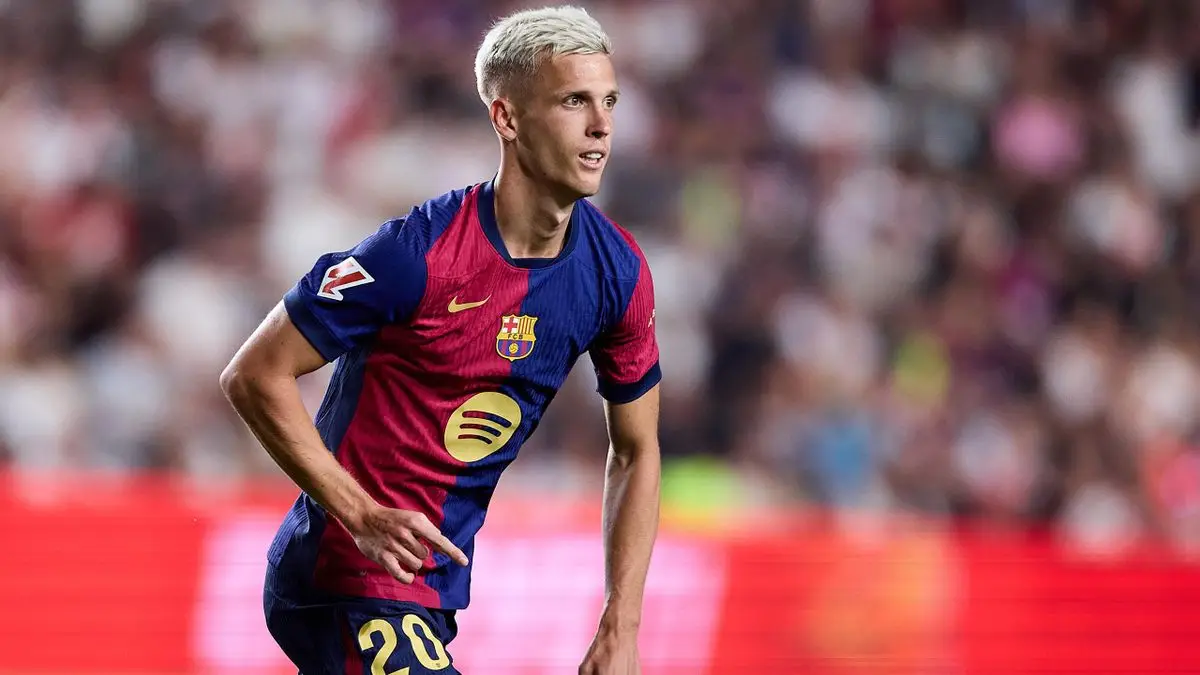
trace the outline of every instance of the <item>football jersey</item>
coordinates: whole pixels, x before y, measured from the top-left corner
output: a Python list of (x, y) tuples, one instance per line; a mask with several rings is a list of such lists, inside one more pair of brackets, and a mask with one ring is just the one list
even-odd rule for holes
[[(385, 224), (350, 251), (325, 255), (284, 297), (289, 318), (324, 358), (337, 364), (315, 422), (324, 442), (345, 469), (383, 506), (422, 512), (473, 561), (473, 544), (502, 471), (513, 461), (580, 355), (587, 351), (596, 370), (599, 394), (616, 404), (636, 400), (661, 379), (655, 335), (653, 289), (649, 268), (633, 237), (584, 199), (574, 206), (561, 253), (556, 258), (513, 260), (499, 235), (493, 208), (493, 185), (489, 182), (440, 196)], [(269, 561), (331, 593), (415, 602), (430, 608), (459, 609), (468, 605), (470, 571), (438, 551), (429, 555), (413, 584), (402, 584), (360, 553), (346, 529), (303, 493), (282, 523), (269, 553)]]

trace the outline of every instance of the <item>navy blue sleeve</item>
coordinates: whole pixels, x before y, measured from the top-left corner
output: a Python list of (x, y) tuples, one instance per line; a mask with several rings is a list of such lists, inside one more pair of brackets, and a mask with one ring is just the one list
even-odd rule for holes
[(425, 228), (420, 227), (423, 216), (415, 211), (407, 217), (386, 222), (377, 231), (350, 250), (322, 255), (313, 267), (285, 296), (284, 301), (289, 317), (305, 337), (327, 361), (332, 361), (357, 346), (387, 325), (405, 320), (420, 303), (426, 285)]

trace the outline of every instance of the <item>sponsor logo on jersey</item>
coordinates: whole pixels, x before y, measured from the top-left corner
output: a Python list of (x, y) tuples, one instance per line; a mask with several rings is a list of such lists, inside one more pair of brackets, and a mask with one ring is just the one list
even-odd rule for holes
[(502, 449), (518, 429), (522, 419), (522, 411), (516, 400), (500, 392), (485, 392), (473, 396), (459, 406), (446, 423), (443, 440), (447, 452), (456, 459), (465, 463), (477, 462)]

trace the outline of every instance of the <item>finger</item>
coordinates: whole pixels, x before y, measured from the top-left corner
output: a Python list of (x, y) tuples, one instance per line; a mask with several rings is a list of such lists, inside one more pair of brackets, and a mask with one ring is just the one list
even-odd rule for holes
[(394, 555), (401, 567), (413, 572), (418, 572), (421, 568), (423, 564), (423, 558), (414, 554), (400, 542), (396, 542), (392, 547), (388, 549), (390, 553)]
[(447, 538), (428, 520), (420, 520), (414, 524), (413, 529), (430, 543), (435, 549), (446, 554), (459, 565), (465, 566), (469, 564), (467, 556)]
[(412, 555), (416, 557), (419, 561), (423, 561), (429, 556), (430, 552), (428, 548), (410, 531), (401, 531), (396, 535), (396, 539), (401, 546)]
[(389, 552), (384, 552), (381, 556), (379, 562), (388, 572), (392, 576), (403, 583), (408, 584), (412, 583), (415, 577), (413, 573), (406, 570), (399, 563), (394, 555)]

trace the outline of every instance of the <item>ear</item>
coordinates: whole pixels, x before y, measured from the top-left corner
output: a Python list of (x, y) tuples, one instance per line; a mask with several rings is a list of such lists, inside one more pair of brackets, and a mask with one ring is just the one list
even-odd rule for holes
[(512, 102), (504, 98), (498, 98), (493, 100), (489, 108), (489, 115), (495, 131), (504, 142), (514, 142), (517, 136), (517, 128), (516, 109)]

